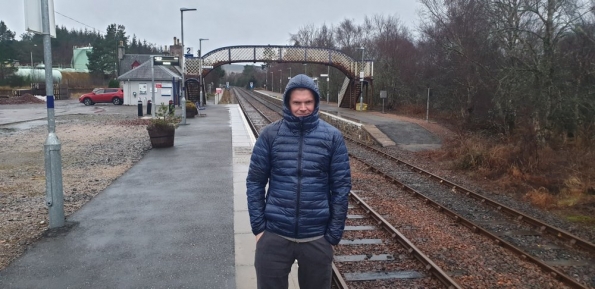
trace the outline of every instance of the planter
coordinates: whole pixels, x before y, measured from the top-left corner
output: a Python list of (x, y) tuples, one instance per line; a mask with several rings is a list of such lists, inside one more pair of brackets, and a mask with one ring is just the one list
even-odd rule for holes
[(175, 130), (175, 126), (169, 127), (161, 127), (147, 128), (150, 138), (151, 144), (153, 148), (159, 148), (172, 147), (174, 144)]
[(193, 118), (195, 117), (197, 113), (196, 110), (187, 110), (186, 113), (186, 118)]

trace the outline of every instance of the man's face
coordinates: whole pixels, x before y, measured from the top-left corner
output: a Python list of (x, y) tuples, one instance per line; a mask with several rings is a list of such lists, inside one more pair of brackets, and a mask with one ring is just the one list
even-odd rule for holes
[(315, 107), (315, 99), (313, 94), (310, 90), (306, 89), (295, 89), (291, 91), (289, 103), (290, 105), (290, 109), (293, 115), (297, 117), (302, 117), (310, 115), (313, 111)]

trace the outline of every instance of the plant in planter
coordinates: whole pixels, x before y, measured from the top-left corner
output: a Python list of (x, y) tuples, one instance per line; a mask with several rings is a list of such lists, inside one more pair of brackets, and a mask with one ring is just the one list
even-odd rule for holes
[(194, 118), (198, 112), (195, 104), (191, 102), (186, 102), (186, 117), (189, 118)]
[(170, 109), (166, 105), (162, 103), (156, 111), (156, 118), (151, 119), (147, 127), (147, 130), (149, 134), (151, 143), (153, 148), (159, 148), (170, 147), (174, 145), (175, 130), (178, 126), (180, 121), (179, 117), (175, 116), (175, 108)]

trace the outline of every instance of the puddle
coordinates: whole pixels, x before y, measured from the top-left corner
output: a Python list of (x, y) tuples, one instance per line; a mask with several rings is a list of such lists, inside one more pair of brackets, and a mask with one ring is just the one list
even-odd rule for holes
[(44, 125), (48, 126), (47, 125), (47, 120), (35, 120), (31, 121), (23, 122), (0, 126), (0, 133), (10, 133), (15, 132), (21, 130), (25, 130)]

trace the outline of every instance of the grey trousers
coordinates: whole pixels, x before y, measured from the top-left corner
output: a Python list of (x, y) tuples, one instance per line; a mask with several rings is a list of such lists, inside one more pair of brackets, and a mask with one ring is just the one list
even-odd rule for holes
[(255, 265), (258, 289), (281, 289), (288, 288), (288, 277), (291, 270), (291, 267), (296, 259), (298, 262), (298, 280), (300, 289), (322, 289), (331, 287), (332, 269), (333, 250), (332, 246), (324, 237), (310, 242), (298, 243), (288, 240), (278, 235), (265, 231), (257, 243), (255, 257)]

